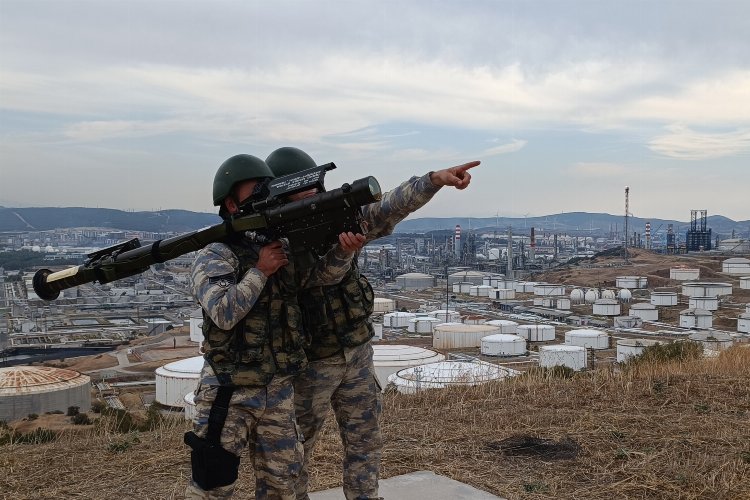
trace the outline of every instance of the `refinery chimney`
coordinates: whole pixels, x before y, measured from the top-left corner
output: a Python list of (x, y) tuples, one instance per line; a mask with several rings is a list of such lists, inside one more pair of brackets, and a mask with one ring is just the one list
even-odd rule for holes
[(454, 250), (456, 258), (459, 259), (461, 258), (461, 229), (460, 225), (456, 225), (455, 229), (454, 246)]

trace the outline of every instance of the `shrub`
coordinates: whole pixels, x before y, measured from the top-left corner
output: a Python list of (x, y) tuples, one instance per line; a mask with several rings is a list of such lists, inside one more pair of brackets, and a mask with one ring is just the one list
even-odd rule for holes
[(40, 444), (54, 441), (57, 437), (57, 433), (51, 430), (39, 427), (35, 430), (28, 433), (17, 433), (11, 432), (4, 435), (0, 436), (0, 445), (11, 443), (22, 444)]
[(92, 403), (91, 407), (91, 411), (98, 414), (102, 412), (107, 406), (104, 402), (100, 400), (97, 400)]
[(29, 415), (28, 413), (27, 419), (30, 421), (36, 420), (39, 416), (38, 414), (34, 413), (30, 413)]
[(629, 359), (625, 364), (633, 366), (645, 363), (662, 363), (672, 361), (683, 361), (701, 358), (703, 351), (703, 347), (701, 343), (692, 341), (680, 341), (664, 344), (659, 344), (645, 347), (642, 354)]
[(76, 406), (69, 406), (67, 410), (67, 416), (72, 417), (78, 415), (80, 412), (80, 407)]
[(90, 425), (93, 423), (86, 413), (79, 413), (73, 416), (72, 415), (71, 422), (75, 425)]

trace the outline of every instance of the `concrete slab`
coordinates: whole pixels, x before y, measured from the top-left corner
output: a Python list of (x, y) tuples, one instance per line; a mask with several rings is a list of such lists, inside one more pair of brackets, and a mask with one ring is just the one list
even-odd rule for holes
[[(504, 500), (499, 497), (452, 479), (434, 473), (430, 471), (418, 471), (416, 472), (380, 480), (379, 485), (379, 494), (386, 500), (399, 500), (403, 499), (416, 500)], [(310, 493), (310, 500), (340, 500), (344, 498), (342, 488), (336, 488), (328, 490)]]

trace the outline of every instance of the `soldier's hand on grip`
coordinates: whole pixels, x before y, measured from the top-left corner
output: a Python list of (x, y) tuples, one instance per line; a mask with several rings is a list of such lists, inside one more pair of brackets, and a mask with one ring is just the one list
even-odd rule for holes
[(263, 246), (259, 252), (259, 257), (256, 266), (264, 275), (268, 277), (274, 273), (280, 268), (288, 264), (289, 260), (280, 241), (275, 241), (265, 246)]
[(471, 175), (468, 170), (477, 166), (482, 162), (478, 161), (473, 161), (458, 166), (433, 172), (430, 178), (434, 185), (439, 186), (452, 186), (460, 190), (465, 189), (469, 184), (471, 179)]
[(339, 244), (343, 250), (349, 253), (353, 253), (362, 248), (366, 240), (365, 236), (361, 234), (355, 234), (352, 232), (344, 232), (339, 235)]

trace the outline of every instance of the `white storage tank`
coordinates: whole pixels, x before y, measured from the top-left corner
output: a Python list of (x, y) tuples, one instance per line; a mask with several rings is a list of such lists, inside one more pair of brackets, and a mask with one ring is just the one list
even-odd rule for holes
[(406, 331), (413, 333), (426, 334), (432, 333), (434, 326), (441, 323), (439, 319), (431, 317), (418, 317), (409, 320), (409, 324)]
[[(373, 339), (376, 340), (382, 340), (383, 336), (383, 323), (381, 322), (373, 322), (374, 335)], [(382, 317), (381, 320), (382, 322)]]
[(88, 412), (91, 406), (91, 388), (90, 377), (73, 370), (40, 366), (15, 366), (0, 368), (0, 420), (6, 422), (23, 418), (32, 413), (39, 415), (52, 411), (65, 411), (71, 406), (78, 406), (81, 412)]
[(636, 289), (647, 288), (647, 278), (642, 276), (620, 276), (616, 278), (616, 287), (621, 288)]
[(617, 362), (622, 363), (633, 357), (639, 356), (642, 354), (646, 347), (661, 344), (661, 341), (650, 339), (621, 339), (616, 341), (617, 358)]
[(659, 313), (656, 307), (650, 303), (644, 302), (639, 302), (631, 305), (629, 312), (629, 316), (635, 316), (639, 317), (644, 321), (658, 321)]
[(388, 313), (383, 316), (383, 323), (384, 327), (397, 328), (406, 328), (409, 324), (409, 320), (413, 319), (417, 316), (413, 313), (403, 312), (391, 312), (393, 313)]
[(535, 306), (539, 306), (539, 307), (543, 306), (544, 300), (544, 298), (540, 296), (533, 298), (533, 305)]
[(712, 331), (700, 331), (692, 333), (688, 336), (688, 340), (701, 343), (706, 350), (719, 351), (731, 347), (734, 342), (733, 338), (726, 332)]
[(584, 297), (585, 298), (585, 302), (589, 304), (594, 304), (599, 298), (599, 291), (596, 289), (591, 289), (587, 290)]
[(481, 272), (468, 270), (470, 271), (461, 271), (450, 274), (448, 279), (450, 285), (457, 282), (463, 282), (470, 283), (474, 285), (482, 285), (485, 274)]
[(747, 277), (741, 277), (740, 280), (740, 288), (743, 289), (750, 289), (750, 276), (745, 276)]
[(673, 306), (677, 305), (678, 301), (678, 294), (675, 292), (658, 292), (656, 291), (651, 293), (650, 303), (655, 306)]
[(750, 259), (738, 257), (734, 258), (727, 259), (722, 262), (722, 272), (726, 274), (737, 276), (744, 276), (750, 273)]
[(569, 345), (548, 345), (540, 347), (539, 352), (539, 366), (544, 367), (565, 366), (577, 371), (582, 370), (586, 368), (586, 352), (584, 347)]
[(555, 307), (560, 310), (570, 310), (571, 306), (571, 301), (569, 298), (561, 297), (556, 300)]
[(516, 294), (515, 289), (502, 288), (504, 289), (493, 289), (491, 297), (498, 300), (506, 300), (515, 299)]
[(503, 275), (491, 275), (483, 277), (482, 284), (490, 286), (494, 288), (498, 288), (504, 286), (505, 276)]
[(436, 318), (445, 323), (459, 323), (461, 320), (461, 316), (457, 311), (451, 310), (436, 310), (428, 313), (430, 317)]
[(604, 299), (615, 299), (617, 298), (617, 294), (614, 290), (606, 289), (602, 291), (601, 298)]
[(445, 356), (434, 351), (420, 347), (404, 345), (373, 345), (373, 361), (375, 370), (375, 374), (379, 384), (384, 389), (388, 382), (388, 377), (400, 370), (407, 368), (429, 363), (438, 362), (444, 360)]
[(620, 306), (619, 302), (614, 299), (605, 299), (598, 299), (593, 305), (593, 315), (610, 316), (616, 316), (620, 314)]
[(394, 311), (396, 306), (394, 299), (387, 298), (375, 297), (374, 301), (373, 312), (378, 313), (389, 313)]
[(518, 281), (517, 280), (509, 279), (506, 278), (504, 282), (498, 284), (497, 288), (513, 289), (514, 290), (518, 293), (520, 292), (519, 291), (517, 287), (518, 283)]
[(712, 328), (712, 312), (705, 310), (692, 308), (694, 309), (687, 309), (680, 312), (679, 319), (679, 326), (685, 328)]
[(555, 330), (554, 326), (550, 325), (538, 324), (540, 325), (519, 325), (517, 328), (517, 334), (530, 342), (536, 342), (551, 341), (555, 339)]
[(197, 410), (195, 400), (195, 392), (190, 392), (185, 395), (183, 409), (184, 407), (184, 416), (185, 420), (190, 421), (194, 421), (197, 416)]
[(576, 304), (584, 302), (585, 293), (583, 289), (577, 288), (576, 288), (572, 290), (570, 294), (570, 298), (571, 302)]
[(480, 350), (481, 354), (489, 356), (521, 356), (526, 354), (526, 340), (518, 335), (502, 334), (496, 334), (487, 336), (482, 338)]
[(469, 362), (465, 361), (443, 361), (427, 364), (401, 370), (388, 377), (388, 383), (393, 385), (400, 393), (411, 394), (427, 389), (438, 389), (459, 386), (471, 386), (519, 375), (519, 371), (480, 361)]
[(203, 320), (203, 312), (202, 308), (198, 308), (191, 311), (189, 319), (189, 335), (190, 341), (200, 344), (203, 342), (204, 338), (202, 330)]
[(452, 285), (454, 293), (469, 294), (473, 286), (477, 286), (472, 283), (468, 282), (457, 282)]
[(194, 391), (197, 387), (204, 364), (204, 359), (201, 355), (166, 364), (156, 369), (156, 393), (155, 400), (162, 405), (173, 407), (184, 407), (185, 403), (185, 395)]
[(674, 280), (683, 281), (696, 280), (700, 279), (700, 269), (694, 268), (690, 268), (682, 266), (678, 266), (670, 269), (670, 279)]
[(487, 324), (499, 328), (501, 334), (516, 334), (519, 324), (516, 322), (508, 320), (490, 320), (485, 322)]
[(435, 278), (430, 275), (422, 273), (406, 273), (395, 278), (398, 288), (405, 290), (420, 290), (433, 287), (435, 286)]
[(718, 297), (714, 296), (706, 297), (702, 297), (694, 296), (689, 298), (689, 308), (696, 309), (703, 309), (709, 311), (716, 311), (719, 306), (718, 301)]
[(470, 290), (470, 295), (475, 296), (485, 297), (489, 297), (493, 287), (486, 285), (479, 285), (477, 286), (472, 286)]
[(618, 298), (623, 302), (628, 303), (631, 301), (632, 297), (632, 293), (630, 290), (626, 289), (620, 289), (618, 292)]
[(609, 337), (607, 333), (602, 331), (591, 329), (578, 329), (566, 332), (565, 337), (565, 344), (587, 348), (596, 349), (605, 349), (609, 348)]
[(533, 293), (538, 296), (556, 296), (565, 295), (566, 291), (564, 285), (554, 284), (536, 284), (533, 289)]
[(732, 295), (732, 286), (730, 283), (708, 282), (692, 282), (682, 284), (682, 294), (689, 297), (698, 296), (715, 296)]
[(527, 282), (517, 281), (515, 289), (517, 293), (533, 293), (534, 289), (537, 284), (536, 282)]
[(494, 326), (485, 324), (481, 325), (467, 325), (460, 323), (444, 323), (434, 327), (433, 334), (433, 347), (441, 349), (477, 348), (481, 346), (481, 338), (486, 336), (500, 333), (499, 328)]
[(737, 331), (741, 333), (746, 333), (750, 334), (750, 312), (745, 312), (747, 313), (740, 314), (738, 318)]
[(622, 329), (638, 328), (642, 327), (643, 321), (640, 317), (632, 316), (618, 316), (613, 319), (613, 323), (615, 328), (624, 328)]

